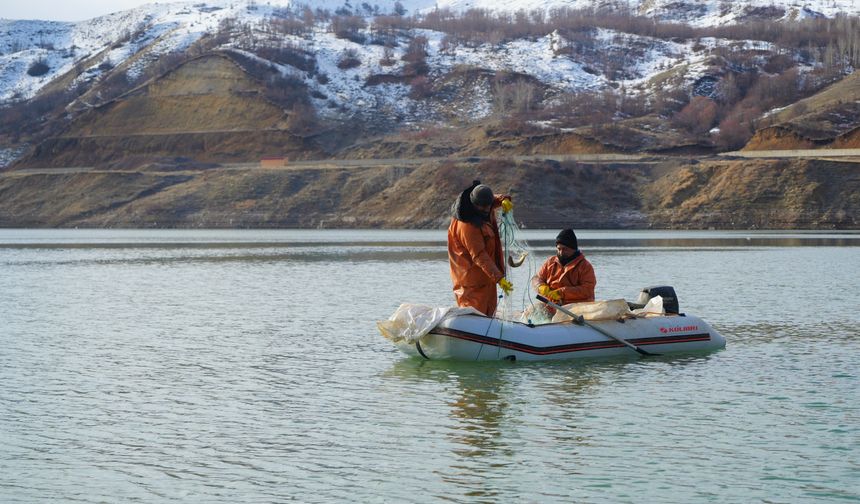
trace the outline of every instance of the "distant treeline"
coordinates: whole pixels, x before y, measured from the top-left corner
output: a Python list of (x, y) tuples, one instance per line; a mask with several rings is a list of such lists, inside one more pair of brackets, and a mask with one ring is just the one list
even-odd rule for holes
[[(599, 8), (575, 9), (570, 8), (536, 9), (531, 11), (501, 12), (484, 9), (471, 9), (459, 12), (445, 8), (411, 16), (394, 14), (369, 16), (376, 11), (365, 4), (352, 10), (342, 8), (335, 11), (304, 6), (278, 9), (266, 23), (272, 32), (304, 36), (321, 24), (327, 24), (329, 30), (341, 37), (361, 43), (396, 43), (396, 35), (408, 30), (423, 29), (446, 33), (448, 44), (476, 45), (497, 44), (517, 39), (541, 37), (556, 31), (566, 38), (575, 39), (578, 33), (598, 28), (666, 40), (692, 40), (710, 37), (738, 41), (767, 41), (783, 49), (805, 51), (808, 58), (826, 65), (845, 65), (860, 66), (860, 17), (839, 14), (833, 18), (807, 18), (800, 20), (775, 20), (785, 15), (784, 9), (775, 6), (749, 9), (747, 18), (738, 24), (699, 28), (680, 23), (668, 22), (636, 14), (626, 8), (612, 9)], [(394, 11), (404, 12), (401, 6)]]

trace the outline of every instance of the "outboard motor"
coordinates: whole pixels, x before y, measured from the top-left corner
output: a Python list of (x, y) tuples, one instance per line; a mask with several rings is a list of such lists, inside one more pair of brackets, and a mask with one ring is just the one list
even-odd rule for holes
[(673, 287), (669, 286), (651, 286), (642, 289), (637, 300), (637, 304), (645, 305), (650, 299), (656, 296), (662, 296), (664, 311), (668, 314), (679, 314), (679, 303)]

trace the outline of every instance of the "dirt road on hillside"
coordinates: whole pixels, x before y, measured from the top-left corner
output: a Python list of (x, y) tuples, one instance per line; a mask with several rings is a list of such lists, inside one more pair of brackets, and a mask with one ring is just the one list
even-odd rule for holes
[[(496, 156), (400, 158), (376, 159), (335, 159), (290, 161), (285, 166), (261, 168), (257, 162), (224, 164), (214, 168), (179, 170), (142, 170), (150, 174), (194, 174), (203, 171), (231, 170), (235, 171), (256, 170), (288, 171), (293, 170), (397, 167), (416, 166), (427, 164), (439, 164), (447, 162), (462, 163), (479, 163), (486, 160), (499, 159), (521, 162), (550, 160), (560, 162), (604, 163), (623, 164), (650, 164), (675, 159), (689, 159), (689, 156), (678, 157), (641, 154), (570, 154), (558, 155), (540, 154), (502, 157)], [(815, 159), (844, 158), (860, 158), (860, 149), (815, 149), (809, 150), (735, 151), (718, 154), (722, 158)], [(64, 175), (84, 173), (126, 173), (142, 171), (136, 170), (102, 169), (94, 167), (77, 167), (47, 168), (36, 167), (0, 172), (0, 176), (55, 175)]]
[(799, 150), (771, 150), (749, 151), (737, 151), (722, 153), (718, 155), (726, 157), (759, 158), (795, 158), (818, 159), (853, 157), (860, 157), (860, 149), (803, 149)]
[[(465, 157), (461, 158), (445, 157), (371, 159), (335, 159), (290, 161), (285, 166), (261, 168), (259, 163), (232, 163), (213, 168), (186, 170), (144, 170), (150, 174), (190, 174), (205, 171), (230, 170), (238, 171), (249, 170), (269, 170), (278, 171), (322, 169), (368, 168), (418, 166), (424, 164), (439, 164), (447, 162), (462, 163), (478, 163), (485, 160), (500, 159), (522, 162), (524, 161), (549, 160), (561, 162), (606, 163), (645, 163), (652, 162), (654, 158), (647, 155), (603, 154), (551, 155), (510, 156), (502, 158), (496, 157)], [(0, 176), (53, 175), (64, 175), (84, 173), (127, 173), (141, 170), (102, 169), (94, 167), (73, 167), (51, 168), (34, 167), (2, 172)]]

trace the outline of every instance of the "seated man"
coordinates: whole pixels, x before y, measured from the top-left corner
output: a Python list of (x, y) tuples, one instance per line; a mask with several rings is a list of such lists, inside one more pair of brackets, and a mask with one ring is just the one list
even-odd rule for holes
[(578, 302), (587, 302), (594, 301), (596, 279), (593, 267), (578, 248), (577, 237), (572, 229), (564, 229), (557, 235), (556, 242), (557, 255), (546, 260), (532, 280), (532, 286), (538, 293), (556, 303), (562, 305)]

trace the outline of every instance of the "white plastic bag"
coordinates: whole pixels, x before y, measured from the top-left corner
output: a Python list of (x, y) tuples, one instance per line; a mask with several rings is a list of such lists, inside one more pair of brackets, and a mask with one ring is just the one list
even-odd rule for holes
[(455, 307), (435, 307), (423, 305), (403, 303), (386, 321), (377, 321), (377, 326), (381, 334), (388, 339), (396, 343), (402, 340), (411, 343), (416, 341), (429, 332), (445, 318), (449, 316), (468, 314), (483, 315), (477, 310), (470, 307), (465, 308)]
[(655, 296), (647, 302), (643, 308), (633, 310), (632, 313), (638, 317), (659, 316), (665, 315), (665, 311), (663, 305), (663, 298), (660, 296)]

